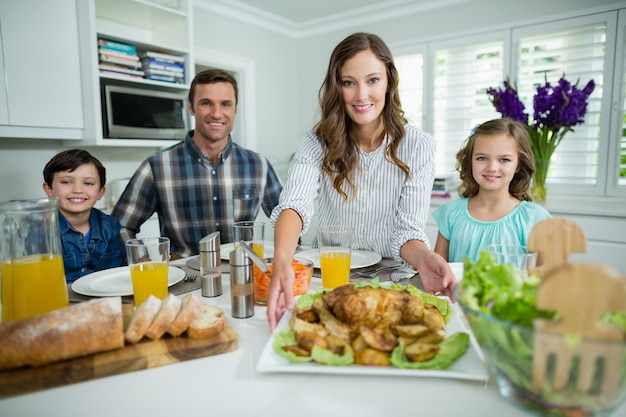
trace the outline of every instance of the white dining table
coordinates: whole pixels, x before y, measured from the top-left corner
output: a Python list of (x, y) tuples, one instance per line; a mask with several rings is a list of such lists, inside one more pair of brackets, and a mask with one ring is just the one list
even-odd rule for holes
[[(429, 417), (472, 416), (528, 416), (532, 414), (515, 406), (500, 396), (493, 381), (479, 381), (447, 378), (309, 373), (265, 373), (257, 371), (257, 363), (271, 335), (264, 306), (255, 306), (255, 315), (244, 320), (231, 317), (229, 273), (223, 273), (223, 295), (212, 298), (202, 297), (200, 289), (196, 291), (204, 303), (220, 306), (239, 335), (239, 347), (232, 352), (129, 373), (106, 377), (12, 397), (0, 400), (0, 416), (92, 417), (101, 416), (157, 416), (274, 417), (289, 416), (308, 417), (347, 416), (370, 417), (424, 415)], [(319, 278), (313, 278), (310, 291), (322, 288)], [(613, 414), (617, 416), (626, 416), (626, 403)], [(171, 263), (183, 265), (186, 260), (179, 260)]]

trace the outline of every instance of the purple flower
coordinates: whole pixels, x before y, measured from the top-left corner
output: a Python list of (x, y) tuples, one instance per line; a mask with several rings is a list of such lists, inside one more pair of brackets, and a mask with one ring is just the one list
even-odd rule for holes
[(516, 90), (507, 79), (503, 83), (503, 88), (496, 89), (491, 87), (487, 89), (487, 93), (496, 110), (502, 114), (502, 117), (510, 118), (522, 123), (527, 124), (528, 122), (528, 115), (524, 112), (525, 107), (519, 98)]
[(542, 127), (546, 128), (551, 131), (556, 132), (562, 129), (565, 131), (570, 130), (573, 126), (584, 123), (584, 117), (587, 111), (587, 99), (595, 88), (595, 84), (593, 80), (589, 81), (587, 85), (582, 89), (578, 89), (577, 84), (573, 85), (564, 78), (560, 78), (557, 86), (552, 86), (548, 82), (543, 86), (538, 86), (536, 94), (533, 99), (534, 109), (534, 119), (533, 128), (536, 130)]
[[(530, 125), (535, 130), (549, 130), (555, 134), (560, 131), (565, 132), (571, 130), (573, 126), (584, 123), (584, 117), (587, 111), (587, 100), (595, 88), (595, 82), (591, 79), (582, 90), (577, 87), (578, 82), (573, 85), (562, 76), (555, 87), (546, 81), (544, 85), (538, 86), (533, 101), (534, 112), (532, 121)], [(520, 100), (516, 89), (507, 78), (503, 83), (502, 87), (487, 89), (487, 94), (495, 108), (503, 117), (507, 117), (529, 125), (529, 116), (525, 112), (525, 106)]]

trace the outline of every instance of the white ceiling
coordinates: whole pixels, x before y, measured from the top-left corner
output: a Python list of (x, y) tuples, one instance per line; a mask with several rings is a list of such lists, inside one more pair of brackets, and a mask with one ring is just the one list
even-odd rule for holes
[(412, 13), (447, 7), (477, 0), (194, 0), (194, 4), (220, 14), (268, 29), (298, 37), (339, 29), (344, 26), (360, 24), (382, 19), (405, 15)]

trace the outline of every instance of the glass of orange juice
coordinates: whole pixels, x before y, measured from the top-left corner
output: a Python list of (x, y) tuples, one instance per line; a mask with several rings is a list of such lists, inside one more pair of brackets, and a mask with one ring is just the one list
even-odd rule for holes
[(69, 305), (62, 254), (62, 250), (58, 220), (58, 199), (54, 197), (31, 200), (19, 200), (0, 203), (0, 282), (2, 321), (18, 320), (49, 312)]
[(248, 244), (259, 257), (264, 258), (264, 241), (265, 223), (252, 221), (238, 221), (233, 224), (233, 240), (235, 248), (237, 247), (238, 243), (242, 241)]
[(318, 228), (317, 235), (320, 257), (320, 265), (322, 280), (322, 286), (325, 288), (335, 288), (349, 283), (352, 239), (352, 230), (349, 226), (333, 225)]
[(151, 294), (160, 299), (164, 299), (167, 295), (168, 291), (168, 276), (169, 268), (168, 264), (170, 255), (170, 240), (165, 237), (148, 237), (132, 239), (126, 242), (127, 255), (132, 283), (135, 306), (140, 306)]

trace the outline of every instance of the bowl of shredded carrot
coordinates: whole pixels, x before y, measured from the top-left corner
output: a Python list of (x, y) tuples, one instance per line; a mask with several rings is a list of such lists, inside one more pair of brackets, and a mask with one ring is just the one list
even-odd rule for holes
[[(293, 295), (296, 296), (304, 294), (308, 292), (309, 287), (314, 268), (313, 262), (307, 259), (295, 257), (292, 261), (292, 266), (294, 270), (295, 277), (293, 289)], [(265, 305), (267, 301), (267, 295), (271, 279), (270, 276), (264, 273), (255, 265), (253, 265), (253, 276), (254, 300), (256, 304)], [(272, 258), (265, 258), (264, 260), (268, 267), (271, 275), (273, 268)]]

